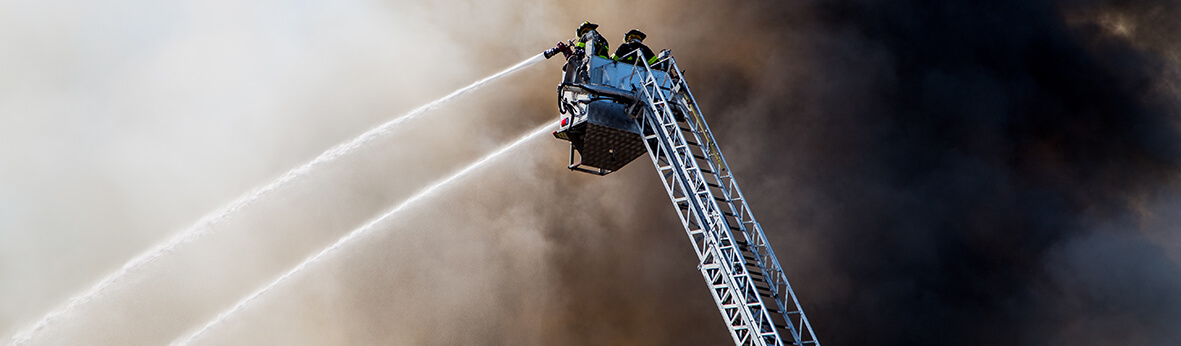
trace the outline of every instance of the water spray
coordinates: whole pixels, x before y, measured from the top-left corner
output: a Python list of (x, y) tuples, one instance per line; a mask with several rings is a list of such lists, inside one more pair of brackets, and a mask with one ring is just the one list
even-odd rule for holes
[(495, 80), (544, 60), (543, 54), (538, 54), (508, 68), (415, 109), (404, 115), (383, 124), (361, 135), (350, 141), (339, 145), (321, 154), (314, 159), (284, 174), (270, 184), (257, 188), (233, 201), (225, 207), (205, 216), (192, 226), (179, 233), (167, 241), (134, 258), (119, 269), (103, 279), (86, 291), (69, 299), (65, 305), (49, 313), (25, 331), (16, 333), (11, 341), (15, 345), (24, 344), (61, 318), (89, 302), (120, 281), (126, 275), (136, 271), (164, 256), (175, 251), (179, 246), (198, 240), (214, 226), (220, 223), (235, 213), (252, 205), (274, 191), (307, 174), (315, 168), (347, 154), (387, 134), (399, 125), (422, 115), (462, 95), (479, 88)]
[(241, 310), (252, 301), (305, 269), (316, 262), (355, 239), (371, 232), (397, 214), (476, 169), (500, 157), (509, 151), (536, 137), (549, 131), (553, 125), (547, 123), (535, 129), (511, 143), (480, 159), (447, 177), (438, 181), (402, 202), (392, 209), (352, 231), (328, 247), (308, 258), (274, 281), (251, 294), (189, 336), (175, 340), (171, 345), (184, 345), (190, 343)]

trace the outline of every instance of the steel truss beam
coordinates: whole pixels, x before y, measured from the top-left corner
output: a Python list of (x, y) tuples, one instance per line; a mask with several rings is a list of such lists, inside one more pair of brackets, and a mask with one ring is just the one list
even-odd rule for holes
[(644, 143), (698, 257), (700, 270), (736, 345), (820, 345), (760, 225), (755, 219), (695, 101), (674, 60), (670, 57), (652, 65), (668, 67), (668, 78), (658, 78), (641, 58), (635, 67), (646, 76), (638, 95), (644, 112), (637, 119), (642, 130)]

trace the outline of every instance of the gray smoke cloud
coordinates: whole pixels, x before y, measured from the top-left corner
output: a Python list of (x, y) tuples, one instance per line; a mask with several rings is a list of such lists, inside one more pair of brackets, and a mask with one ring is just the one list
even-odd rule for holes
[[(672, 48), (821, 339), (825, 344), (1176, 344), (1181, 313), (1181, 244), (1177, 178), (1177, 6), (1144, 2), (1065, 1), (920, 4), (870, 1), (629, 3), (493, 2), (470, 1), (358, 2), (141, 2), (63, 7), (34, 3), (0, 2), (0, 90), (0, 168), (0, 335), (10, 335), (137, 254), (229, 200), (375, 125), (571, 37), (578, 22), (593, 20), (614, 46), (631, 27), (647, 31), (652, 49)], [(385, 228), (278, 288), (200, 341), (211, 344), (725, 344), (730, 342), (666, 196), (643, 159), (605, 178), (564, 171), (567, 149), (561, 141), (543, 138), (426, 201)], [(432, 180), (553, 117), (559, 61), (549, 61), (472, 94), (274, 195), (47, 330), (37, 344), (160, 344), (198, 327), (242, 297)]]

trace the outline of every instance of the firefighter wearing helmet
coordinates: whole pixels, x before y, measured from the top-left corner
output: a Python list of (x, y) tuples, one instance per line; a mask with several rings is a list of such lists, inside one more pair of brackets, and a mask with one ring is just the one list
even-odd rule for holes
[(636, 29), (632, 29), (625, 34), (623, 44), (619, 46), (612, 58), (621, 62), (632, 64), (636, 62), (637, 55), (632, 52), (639, 50), (645, 60), (650, 64), (654, 63), (658, 58), (649, 47), (641, 42), (646, 38), (646, 34)]
[[(588, 21), (583, 23), (578, 27), (577, 32), (578, 37), (575, 41), (574, 46), (583, 49), (590, 55), (608, 58), (609, 49), (607, 41), (596, 31), (598, 25)], [(588, 42), (591, 46), (589, 49), (587, 48)]]

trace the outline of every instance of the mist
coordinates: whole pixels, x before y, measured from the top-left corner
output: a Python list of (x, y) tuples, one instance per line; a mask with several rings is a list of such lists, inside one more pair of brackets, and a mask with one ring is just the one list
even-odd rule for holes
[[(102, 5), (0, 1), (0, 5), (0, 191), (0, 337), (15, 333), (140, 253), (242, 194), (340, 142), (573, 36), (577, 23), (595, 21), (614, 47), (632, 27), (645, 31), (652, 49), (671, 48), (823, 344), (1175, 344), (1181, 341), (1181, 255), (1178, 133), (1181, 7), (1169, 3), (1088, 1), (897, 2), (883, 1), (581, 3), (448, 1), (392, 2), (358, 0), (339, 2), (119, 2)], [(544, 137), (420, 203), (392, 224), (271, 292), (200, 341), (209, 344), (726, 344), (730, 342), (666, 196), (643, 158), (604, 178), (565, 171), (566, 145)], [(389, 136), (305, 178), (215, 227), (207, 238), (185, 247), (49, 328), (32, 344), (161, 344), (185, 334), (315, 252), (422, 187), (553, 117), (560, 62), (553, 59), (501, 80), (396, 130)]]

